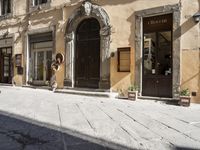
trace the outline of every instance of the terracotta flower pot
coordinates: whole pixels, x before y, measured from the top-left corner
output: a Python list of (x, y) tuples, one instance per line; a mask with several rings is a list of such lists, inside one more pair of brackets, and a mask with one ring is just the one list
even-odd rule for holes
[(133, 100), (133, 101), (137, 100), (138, 95), (138, 91), (128, 91), (128, 98), (129, 100)]
[(180, 96), (179, 105), (182, 106), (190, 106), (191, 97), (189, 96)]

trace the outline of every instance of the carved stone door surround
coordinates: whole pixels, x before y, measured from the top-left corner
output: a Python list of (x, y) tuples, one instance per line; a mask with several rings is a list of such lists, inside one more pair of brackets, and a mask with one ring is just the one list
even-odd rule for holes
[(110, 23), (108, 15), (102, 7), (92, 3), (88, 1), (86, 1), (82, 3), (82, 5), (78, 8), (77, 8), (69, 18), (67, 24), (65, 36), (66, 44), (65, 48), (66, 54), (65, 53), (66, 58), (65, 77), (64, 85), (74, 87), (75, 85), (75, 57), (74, 59), (75, 54), (76, 34), (76, 30), (78, 26), (81, 21), (87, 18), (93, 18), (97, 19), (100, 25), (100, 73), (100, 77), (99, 88), (105, 89), (109, 89), (110, 87), (110, 58), (109, 54), (110, 38)]

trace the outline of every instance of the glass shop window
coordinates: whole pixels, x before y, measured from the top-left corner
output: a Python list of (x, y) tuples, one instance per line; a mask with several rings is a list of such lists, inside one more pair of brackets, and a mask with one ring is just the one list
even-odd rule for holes
[(125, 47), (127, 48), (118, 48), (117, 52), (118, 50), (118, 72), (130, 72), (130, 47)]

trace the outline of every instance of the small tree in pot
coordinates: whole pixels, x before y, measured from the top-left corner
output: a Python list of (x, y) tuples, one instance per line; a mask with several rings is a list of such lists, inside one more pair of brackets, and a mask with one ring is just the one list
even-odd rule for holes
[(184, 89), (180, 92), (180, 96), (179, 105), (184, 106), (190, 106), (190, 104), (191, 98), (189, 89)]
[(137, 100), (139, 87), (136, 85), (133, 84), (129, 86), (128, 91), (128, 99), (133, 100)]

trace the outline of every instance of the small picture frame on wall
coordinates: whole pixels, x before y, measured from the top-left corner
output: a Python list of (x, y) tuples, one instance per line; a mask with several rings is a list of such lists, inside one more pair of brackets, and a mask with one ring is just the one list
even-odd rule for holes
[(16, 54), (15, 57), (15, 66), (17, 67), (21, 67), (22, 61), (22, 54)]
[(117, 49), (118, 57), (118, 72), (130, 72), (130, 62), (131, 64), (130, 56), (131, 48), (129, 47), (122, 47), (124, 48), (119, 48)]

